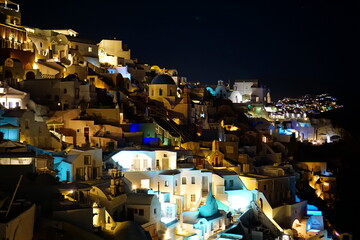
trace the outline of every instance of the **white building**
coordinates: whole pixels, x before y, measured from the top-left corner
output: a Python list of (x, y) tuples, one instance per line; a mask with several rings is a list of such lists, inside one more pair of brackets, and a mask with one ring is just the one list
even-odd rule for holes
[(98, 45), (98, 49), (99, 53), (98, 54), (100, 63), (112, 65), (110, 66), (118, 66), (123, 64), (125, 60), (130, 60), (131, 58), (131, 53), (129, 48), (128, 50), (121, 40), (101, 40), (101, 41)]
[(60, 156), (56, 156), (59, 154), (53, 154), (55, 159), (54, 162), (55, 168), (59, 171), (57, 176), (60, 178), (60, 181), (85, 181), (89, 180), (96, 179), (102, 176), (102, 150), (93, 148), (78, 148), (70, 150), (69, 152), (60, 154)]
[(112, 156), (112, 160), (120, 165), (125, 172), (132, 171), (140, 171), (167, 170), (176, 169), (177, 153), (175, 152), (163, 150), (148, 151), (144, 150), (122, 150)]
[(228, 170), (224, 168), (213, 169), (212, 179), (213, 181), (212, 187), (212, 191), (216, 199), (224, 205), (227, 206), (222, 210), (228, 210), (232, 211), (233, 215), (235, 215), (245, 211), (250, 207), (250, 204), (256, 197), (253, 192), (248, 190), (240, 179), (238, 174), (232, 171)]
[(255, 102), (268, 102), (268, 104), (271, 100), (270, 97), (270, 93), (264, 88), (259, 85), (259, 81), (256, 79), (247, 79), (245, 80), (236, 80), (233, 86), (233, 91), (230, 96), (229, 98), (233, 103), (250, 102), (248, 101)]

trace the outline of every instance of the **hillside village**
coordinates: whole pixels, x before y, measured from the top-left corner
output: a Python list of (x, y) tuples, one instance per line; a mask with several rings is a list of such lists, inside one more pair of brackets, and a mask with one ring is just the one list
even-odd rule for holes
[(311, 116), (342, 107), (335, 98), (326, 94), (298, 99), (286, 99), (273, 103), (269, 91), (258, 79), (235, 79), (232, 84), (220, 80), (213, 85), (191, 82), (177, 70), (144, 63), (132, 56), (130, 48), (119, 39), (104, 39), (99, 42), (80, 38), (74, 29), (40, 29), (22, 25), (20, 6), (12, 1), (0, 0), (0, 211), (0, 236), (4, 239), (159, 239), (329, 239), (334, 236), (351, 240), (351, 235), (345, 232), (336, 232), (317, 206), (311, 204), (299, 194), (299, 186), (312, 189), (316, 198), (330, 206), (336, 201), (336, 174), (326, 161), (295, 161), (293, 148), (298, 143), (309, 145), (323, 145), (341, 142), (348, 134), (344, 129), (334, 125), (330, 119)]

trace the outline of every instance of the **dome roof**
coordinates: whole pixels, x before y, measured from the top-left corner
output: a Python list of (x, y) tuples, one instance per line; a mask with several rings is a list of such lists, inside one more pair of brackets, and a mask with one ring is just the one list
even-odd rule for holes
[(152, 81), (151, 84), (165, 84), (176, 85), (174, 81), (171, 76), (170, 76), (166, 74), (162, 74), (155, 76)]
[(143, 228), (139, 225), (131, 221), (124, 221), (126, 222), (122, 222), (118, 223), (118, 224), (114, 231), (114, 238), (115, 240), (128, 239), (151, 240), (151, 238)]

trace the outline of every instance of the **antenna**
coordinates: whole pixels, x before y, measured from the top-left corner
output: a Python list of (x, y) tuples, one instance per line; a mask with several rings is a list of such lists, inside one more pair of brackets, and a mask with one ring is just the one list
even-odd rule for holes
[(19, 187), (22, 180), (23, 175), (20, 175), (20, 177), (15, 189), (14, 194), (13, 192), (12, 198), (9, 205), (8, 209), (6, 213), (5, 218), (7, 217), (9, 213), (15, 197)]

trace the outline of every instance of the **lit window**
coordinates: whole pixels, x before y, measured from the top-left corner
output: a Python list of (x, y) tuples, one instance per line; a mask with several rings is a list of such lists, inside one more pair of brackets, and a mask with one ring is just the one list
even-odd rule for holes
[(92, 47), (88, 47), (88, 52), (92, 52)]
[(186, 177), (182, 177), (182, 184), (186, 184)]
[(84, 158), (84, 165), (91, 165), (91, 155), (85, 155)]

